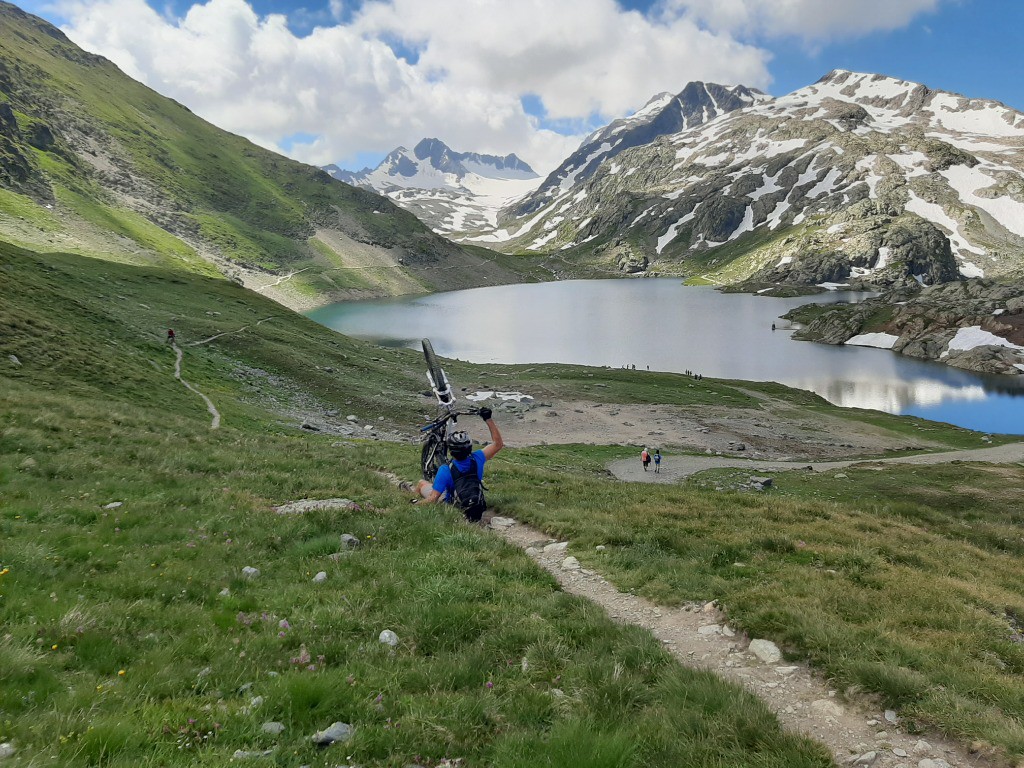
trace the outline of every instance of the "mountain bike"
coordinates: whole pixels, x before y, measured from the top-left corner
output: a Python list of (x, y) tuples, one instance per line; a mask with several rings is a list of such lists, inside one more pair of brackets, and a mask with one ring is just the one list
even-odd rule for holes
[(479, 413), (479, 409), (473, 408), (460, 412), (456, 408), (456, 400), (446, 373), (440, 366), (429, 339), (422, 339), (422, 348), (427, 367), (427, 378), (438, 403), (438, 416), (422, 427), (421, 469), (425, 480), (432, 481), (440, 468), (449, 462), (447, 439), (450, 425), (456, 424), (459, 416)]

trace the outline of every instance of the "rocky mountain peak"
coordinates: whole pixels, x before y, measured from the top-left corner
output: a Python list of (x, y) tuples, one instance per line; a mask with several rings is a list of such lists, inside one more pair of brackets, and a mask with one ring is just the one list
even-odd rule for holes
[(872, 285), (939, 284), (965, 277), (1009, 274), (1024, 266), (1024, 115), (996, 101), (969, 98), (885, 75), (834, 70), (812, 84), (776, 99), (741, 87), (692, 82), (673, 98), (659, 93), (641, 110), (594, 133), (533, 193), (502, 212), (496, 231), (470, 237), (509, 251), (558, 252), (561, 257), (625, 272), (697, 274), (706, 281), (805, 285), (858, 282)]
[(534, 193), (521, 201), (515, 211), (516, 215), (524, 215), (539, 209), (553, 198), (592, 177), (598, 168), (627, 149), (650, 144), (659, 137), (675, 134), (681, 131), (699, 126), (732, 111), (771, 100), (770, 96), (742, 85), (730, 86), (695, 81), (689, 83), (677, 94), (661, 93), (651, 99), (639, 110), (630, 116), (616, 120), (588, 136), (576, 151), (551, 173)]

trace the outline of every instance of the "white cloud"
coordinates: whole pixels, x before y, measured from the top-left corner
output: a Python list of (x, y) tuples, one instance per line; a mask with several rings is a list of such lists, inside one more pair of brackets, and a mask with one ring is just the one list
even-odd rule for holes
[(935, 11), (945, 0), (836, 0), (666, 0), (666, 8), (698, 21), (721, 34), (768, 37), (796, 36), (811, 41), (854, 38), (874, 32), (898, 29), (920, 14)]
[[(359, 152), (386, 152), (401, 144), (409, 146), (426, 136), (438, 137), (457, 150), (519, 154), (543, 173), (559, 162), (577, 145), (595, 113), (603, 120), (625, 115), (659, 91), (679, 91), (690, 79), (768, 86), (767, 51), (700, 29), (694, 19), (685, 16), (655, 17), (621, 9), (613, 0), (431, 0), (389, 0), (366, 3), (360, 10), (345, 0), (332, 0), (331, 11), (346, 20), (298, 37), (280, 15), (259, 16), (245, 0), (212, 0), (192, 6), (182, 18), (171, 18), (157, 13), (142, 0), (66, 0), (59, 5), (67, 35), (82, 47), (110, 58), (127, 73), (220, 126), (273, 149), (291, 144), (290, 155), (317, 165), (352, 157)], [(522, 108), (520, 98), (532, 94), (541, 98), (550, 118), (580, 123), (581, 136), (566, 137), (546, 129)], [(303, 144), (288, 139), (298, 134), (318, 137)], [(394, 51), (403, 47), (416, 53), (403, 59)]]

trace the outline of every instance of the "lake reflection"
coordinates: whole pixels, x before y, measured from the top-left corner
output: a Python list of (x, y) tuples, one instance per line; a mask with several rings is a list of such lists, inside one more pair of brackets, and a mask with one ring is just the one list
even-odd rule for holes
[(825, 303), (860, 299), (860, 294), (829, 294), (789, 299), (722, 293), (708, 287), (685, 287), (676, 279), (587, 280), (481, 288), (408, 299), (340, 303), (308, 313), (311, 318), (343, 333), (387, 345), (418, 347), (420, 338), (429, 337), (439, 355), (477, 362), (524, 363), (553, 362), (682, 372), (689, 370), (706, 376), (778, 382), (816, 392), (837, 405), (919, 415), (984, 431), (1024, 433), (1024, 377), (983, 376), (903, 357), (886, 350), (794, 342), (779, 315), (810, 300)]

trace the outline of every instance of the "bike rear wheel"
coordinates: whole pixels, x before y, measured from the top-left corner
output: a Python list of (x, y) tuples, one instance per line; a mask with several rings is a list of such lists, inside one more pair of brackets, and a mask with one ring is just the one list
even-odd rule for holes
[(432, 432), (425, 437), (421, 452), (421, 467), (424, 479), (432, 482), (440, 467), (447, 463), (447, 453), (443, 435)]
[(432, 385), (438, 398), (443, 404), (447, 404), (452, 401), (452, 397), (449, 384), (446, 376), (438, 361), (433, 349), (432, 345), (429, 339), (422, 339), (422, 347)]

